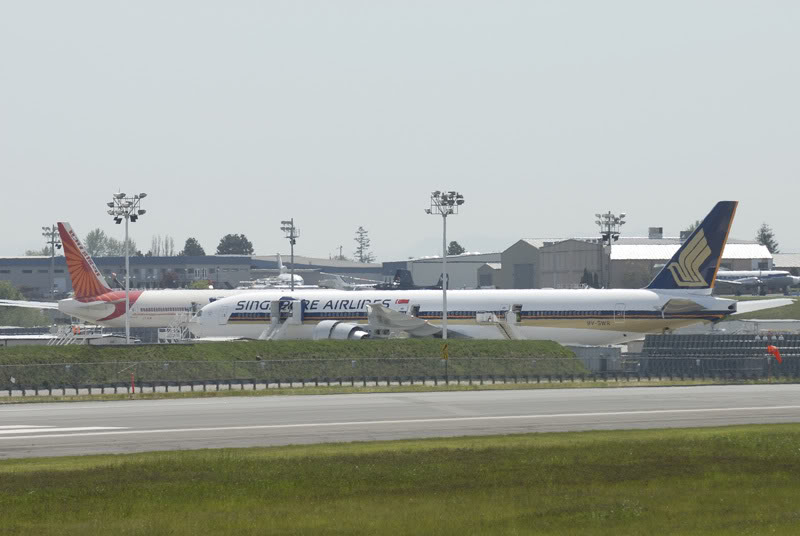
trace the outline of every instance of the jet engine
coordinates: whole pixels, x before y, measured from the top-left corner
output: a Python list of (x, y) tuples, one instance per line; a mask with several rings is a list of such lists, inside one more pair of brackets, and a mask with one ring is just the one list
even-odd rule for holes
[(313, 340), (321, 340), (325, 339), (338, 340), (356, 340), (369, 338), (369, 333), (364, 326), (354, 323), (343, 322), (334, 320), (325, 320), (318, 323), (313, 330)]

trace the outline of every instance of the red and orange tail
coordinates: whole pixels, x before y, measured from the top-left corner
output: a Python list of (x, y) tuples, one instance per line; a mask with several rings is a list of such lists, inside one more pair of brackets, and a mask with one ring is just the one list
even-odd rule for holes
[(77, 235), (68, 223), (59, 222), (58, 227), (69, 272), (76, 298), (92, 298), (111, 291), (101, 273), (96, 266)]

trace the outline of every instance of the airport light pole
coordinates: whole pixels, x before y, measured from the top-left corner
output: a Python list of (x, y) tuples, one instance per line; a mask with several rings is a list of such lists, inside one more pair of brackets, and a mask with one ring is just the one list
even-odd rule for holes
[(430, 199), (430, 208), (424, 210), (428, 214), (432, 214), (441, 215), (443, 219), (443, 245), (442, 268), (442, 285), (443, 297), (442, 336), (443, 341), (447, 339), (447, 291), (448, 281), (446, 261), (447, 253), (446, 228), (447, 216), (453, 214), (458, 214), (460, 206), (464, 204), (464, 199), (463, 195), (455, 191), (437, 191), (432, 192)]
[(122, 192), (113, 193), (112, 201), (107, 203), (108, 208), (107, 213), (112, 216), (116, 224), (121, 224), (123, 219), (125, 222), (125, 237), (124, 241), (125, 255), (125, 324), (126, 344), (130, 344), (130, 319), (129, 315), (130, 303), (129, 293), (130, 283), (129, 254), (129, 245), (128, 226), (129, 222), (136, 222), (139, 216), (144, 215), (146, 211), (140, 208), (142, 199), (146, 197), (147, 193), (142, 193), (129, 196)]
[(609, 246), (609, 264), (607, 278), (607, 288), (611, 288), (611, 261), (610, 257), (612, 241), (616, 241), (619, 239), (621, 226), (625, 224), (626, 213), (615, 214), (610, 211), (602, 214), (599, 213), (595, 214), (596, 218), (596, 223), (600, 230), (603, 244)]
[(299, 230), (294, 225), (293, 217), (292, 219), (281, 221), (281, 230), (284, 231), (285, 235), (289, 240), (290, 246), (290, 261), (291, 265), (290, 270), (290, 289), (293, 293), (295, 284), (294, 269), (294, 246), (296, 242), (296, 238), (299, 237)]
[(54, 223), (52, 226), (48, 227), (42, 226), (42, 236), (46, 238), (46, 244), (49, 245), (51, 256), (49, 275), (49, 284), (48, 299), (53, 298), (54, 276), (54, 264), (55, 248), (61, 249), (62, 247), (57, 227)]

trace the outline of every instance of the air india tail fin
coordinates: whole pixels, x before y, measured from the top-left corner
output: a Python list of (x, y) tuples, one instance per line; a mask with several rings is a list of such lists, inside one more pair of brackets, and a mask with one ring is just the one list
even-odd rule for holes
[(77, 235), (68, 223), (59, 222), (58, 227), (69, 273), (76, 298), (88, 298), (97, 296), (111, 291), (101, 273), (93, 261)]
[(713, 288), (738, 202), (734, 201), (720, 201), (693, 232), (664, 267), (646, 288), (665, 290), (709, 290)]

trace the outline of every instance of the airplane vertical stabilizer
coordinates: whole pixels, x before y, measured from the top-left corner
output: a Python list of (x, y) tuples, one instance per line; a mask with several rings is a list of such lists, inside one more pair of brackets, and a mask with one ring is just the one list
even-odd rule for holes
[(58, 227), (69, 273), (76, 298), (88, 298), (97, 296), (111, 291), (101, 273), (93, 261), (77, 235), (68, 223), (59, 222)]
[(664, 290), (700, 290), (713, 289), (721, 259), (738, 203), (734, 201), (720, 201), (693, 232), (670, 260), (646, 288)]

